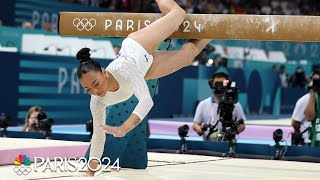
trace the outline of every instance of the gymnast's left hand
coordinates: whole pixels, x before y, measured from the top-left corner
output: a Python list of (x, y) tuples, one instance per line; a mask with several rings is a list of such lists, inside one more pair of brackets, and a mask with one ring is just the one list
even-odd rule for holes
[(105, 133), (113, 135), (115, 137), (123, 137), (127, 134), (127, 130), (123, 127), (125, 126), (113, 126), (105, 125), (101, 125), (101, 128)]

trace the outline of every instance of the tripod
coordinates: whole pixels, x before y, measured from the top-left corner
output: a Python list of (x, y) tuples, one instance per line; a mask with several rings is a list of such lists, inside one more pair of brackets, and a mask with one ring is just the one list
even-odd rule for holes
[(186, 154), (192, 152), (188, 150), (187, 149), (186, 137), (181, 137), (181, 143), (180, 141), (181, 147), (181, 149), (177, 151), (177, 154)]
[(2, 133), (3, 137), (7, 137), (7, 129), (8, 128), (4, 127)]
[(282, 150), (280, 145), (279, 142), (276, 142), (275, 149), (276, 147), (276, 152), (274, 157), (272, 158), (275, 160), (281, 160), (282, 159), (281, 152)]
[(236, 142), (235, 138), (231, 138), (233, 139), (228, 139), (229, 152), (225, 153), (222, 154), (222, 157), (237, 157), (236, 151), (235, 150), (235, 146)]

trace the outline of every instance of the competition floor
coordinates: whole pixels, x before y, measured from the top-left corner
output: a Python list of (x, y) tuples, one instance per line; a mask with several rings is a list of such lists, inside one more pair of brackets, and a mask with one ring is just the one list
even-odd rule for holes
[[(58, 169), (57, 172), (51, 172), (50, 168), (45, 170), (45, 166), (39, 167), (35, 173), (35, 164), (31, 162), (31, 171), (26, 175), (19, 175), (14, 171), (15, 165), (13, 165), (14, 157), (25, 154), (31, 158), (36, 156), (53, 157), (58, 155), (58, 157), (81, 157), (85, 152), (88, 147), (89, 143), (85, 142), (60, 141), (56, 140), (27, 139), (20, 138), (0, 138), (0, 179), (11, 179), (99, 179), (122, 180), (126, 179), (139, 180), (144, 179), (148, 180), (159, 179), (172, 180), (217, 179), (235, 179), (239, 180), (256, 179), (286, 179), (290, 180), (299, 179), (319, 179), (320, 175), (320, 165), (316, 163), (293, 162), (289, 161), (261, 160), (233, 158), (234, 159), (209, 156), (189, 155), (175, 154), (153, 153), (149, 152), (148, 155), (149, 160), (147, 169), (143, 170), (127, 169), (120, 169), (120, 171), (102, 172), (97, 173), (95, 177), (83, 177), (83, 173), (70, 171), (64, 172)], [(267, 120), (263, 121), (251, 121), (246, 124), (257, 124), (275, 126), (289, 126), (290, 120), (288, 119), (272, 121)], [(74, 162), (79, 168), (84, 163)], [(54, 162), (50, 161), (51, 166), (54, 166)]]
[(319, 179), (320, 173), (319, 169), (320, 165), (315, 163), (288, 162), (282, 161), (261, 160), (243, 159), (228, 159), (217, 157), (190, 155), (164, 154), (156, 153), (149, 153), (149, 163), (148, 168), (144, 170), (122, 169), (119, 172), (115, 171), (102, 173), (98, 173), (95, 177), (83, 177), (82, 173), (60, 172), (51, 172), (48, 170), (44, 172), (35, 172), (33, 171), (26, 175), (18, 175), (13, 171), (14, 165), (0, 166), (0, 179), (53, 179), (95, 179), (122, 180), (161, 179), (185, 180), (204, 179), (235, 179), (239, 180), (258, 179), (285, 179), (289, 180), (310, 179)]
[[(149, 160), (147, 169), (143, 170), (125, 169), (120, 169), (120, 171), (115, 171), (99, 173), (94, 177), (82, 177), (83, 173), (75, 172), (62, 172), (58, 170), (56, 172), (52, 172), (44, 167), (38, 168), (38, 172), (34, 172), (34, 163), (31, 164), (32, 171), (26, 175), (17, 175), (13, 170), (16, 165), (4, 165), (0, 166), (0, 179), (6, 180), (11, 179), (97, 179), (120, 180), (137, 180), (146, 179), (154, 180), (163, 179), (174, 180), (215, 179), (235, 179), (239, 180), (256, 179), (285, 179), (289, 180), (300, 179), (319, 179), (320, 173), (320, 165), (316, 163), (288, 162), (286, 161), (261, 160), (243, 159), (233, 159), (217, 157), (192, 155), (171, 154), (153, 153), (148, 153)], [(11, 152), (15, 152), (19, 155), (19, 149), (24, 149), (38, 147), (58, 147), (63, 152), (73, 146), (79, 147), (73, 150), (76, 155), (80, 145), (86, 147), (89, 143), (77, 142), (71, 142), (51, 140), (29, 139), (24, 139), (0, 138), (1, 150), (0, 148), (1, 156), (4, 156), (3, 149), (11, 149)]]

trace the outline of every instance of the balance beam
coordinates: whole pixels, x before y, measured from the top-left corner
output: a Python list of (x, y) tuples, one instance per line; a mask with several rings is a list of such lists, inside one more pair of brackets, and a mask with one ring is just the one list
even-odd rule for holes
[[(320, 17), (316, 16), (296, 16), (274, 15), (243, 15), (221, 14), (188, 14), (186, 19), (176, 32), (169, 37), (174, 38), (199, 39), (243, 40), (283, 41), (304, 42), (315, 42), (320, 41)], [(76, 36), (94, 36), (117, 37), (125, 37), (132, 32), (139, 30), (150, 24), (162, 16), (160, 13), (122, 13), (90, 12), (61, 12), (59, 16), (58, 31), (59, 35)]]

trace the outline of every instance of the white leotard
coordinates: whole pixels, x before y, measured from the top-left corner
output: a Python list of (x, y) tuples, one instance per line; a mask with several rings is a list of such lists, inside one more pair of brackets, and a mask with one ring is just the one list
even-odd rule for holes
[(126, 38), (122, 43), (122, 47), (117, 58), (109, 64), (106, 70), (111, 73), (118, 82), (119, 86), (118, 90), (114, 92), (107, 92), (104, 97), (100, 97), (92, 95), (90, 103), (90, 109), (92, 114), (94, 127), (93, 130), (93, 135), (91, 141), (91, 145), (90, 158), (94, 157), (101, 158), (104, 148), (105, 141), (106, 137), (105, 133), (100, 127), (100, 125), (104, 125), (106, 121), (106, 109), (107, 107), (124, 101), (130, 98), (134, 94), (139, 101), (133, 112), (135, 114), (142, 120), (148, 113), (151, 109), (153, 105), (153, 101), (151, 96), (146, 82), (144, 78), (153, 61), (153, 56), (147, 53), (147, 51), (138, 43), (132, 39)]

